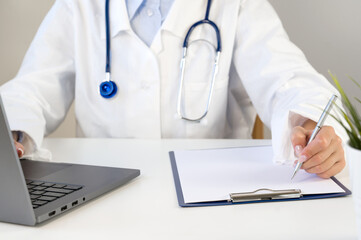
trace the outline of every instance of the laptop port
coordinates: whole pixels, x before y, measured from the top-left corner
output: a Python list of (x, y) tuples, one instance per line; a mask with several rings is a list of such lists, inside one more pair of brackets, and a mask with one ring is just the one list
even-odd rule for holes
[(55, 215), (56, 211), (53, 211), (49, 213), (48, 216), (50, 217)]
[(67, 209), (67, 205), (66, 205), (62, 207), (61, 210), (62, 211), (66, 210)]
[(74, 206), (78, 204), (78, 201), (74, 201), (72, 204), (72, 206)]

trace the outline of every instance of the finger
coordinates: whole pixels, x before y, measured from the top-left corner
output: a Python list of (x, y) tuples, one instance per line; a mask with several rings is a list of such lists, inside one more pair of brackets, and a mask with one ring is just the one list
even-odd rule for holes
[(299, 126), (293, 128), (291, 135), (291, 141), (294, 148), (297, 146), (305, 147), (307, 143), (307, 130)]
[(304, 149), (303, 146), (299, 145), (296, 145), (294, 148), (294, 153), (296, 157), (300, 157), (303, 150)]
[[(334, 139), (331, 144), (327, 150), (320, 153), (316, 155), (307, 161), (305, 162), (303, 167), (307, 172), (312, 173), (320, 174), (327, 171), (333, 167), (337, 162), (345, 162), (345, 155), (344, 150), (342, 146), (342, 141), (341, 139), (337, 137), (335, 141)], [(332, 152), (330, 156), (329, 157), (321, 156), (324, 153), (328, 151)], [(325, 160), (321, 161), (323, 157)], [(317, 162), (321, 162), (318, 165)]]
[[(331, 141), (331, 142), (328, 147), (324, 150), (322, 150), (311, 157), (306, 160), (308, 161), (303, 162), (302, 169), (303, 169), (307, 170), (320, 165), (321, 164), (329, 158), (330, 158), (333, 153), (338, 150), (339, 146), (337, 141)], [(335, 163), (335, 162), (336, 161), (332, 162)]]
[(334, 131), (332, 127), (328, 127), (326, 126), (322, 128), (321, 129), (314, 139), (305, 147), (300, 156), (299, 161), (305, 162), (307, 160), (318, 153), (323, 151), (327, 149), (331, 143), (337, 136)]
[(345, 167), (346, 163), (344, 159), (342, 160), (337, 162), (328, 170), (322, 173), (318, 174), (317, 175), (322, 178), (329, 178), (335, 175), (340, 172)]
[[(335, 163), (340, 160), (340, 157), (338, 153), (335, 153), (323, 161), (319, 164), (316, 165), (309, 168), (303, 168), (309, 173), (320, 174), (327, 171), (332, 168)], [(309, 161), (311, 161), (310, 159)]]
[(307, 130), (303, 128), (298, 126), (299, 127), (296, 127), (292, 130), (291, 139), (292, 144), (294, 149), (294, 153), (296, 157), (300, 157), (301, 154), (303, 150), (307, 143)]
[(25, 151), (25, 149), (23, 145), (15, 141), (14, 142), (14, 143), (18, 156), (21, 157), (24, 155)]

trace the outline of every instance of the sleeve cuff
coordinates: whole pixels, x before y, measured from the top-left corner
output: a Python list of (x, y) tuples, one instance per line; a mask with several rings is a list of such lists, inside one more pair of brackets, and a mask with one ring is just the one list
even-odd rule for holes
[(12, 131), (17, 133), (17, 141), (23, 145), (25, 149), (25, 150), (24, 154), (22, 158), (24, 158), (34, 160), (50, 161), (52, 157), (51, 153), (49, 150), (38, 147), (35, 142), (26, 132), (20, 131)]

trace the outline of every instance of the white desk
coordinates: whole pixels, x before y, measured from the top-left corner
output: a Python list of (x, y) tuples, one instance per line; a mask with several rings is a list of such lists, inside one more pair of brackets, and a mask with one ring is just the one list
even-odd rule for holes
[[(172, 150), (199, 148), (230, 147), (255, 144), (264, 144), (270, 142), (266, 140), (257, 141), (237, 140), (131, 140), (109, 139), (45, 139), (44, 146), (53, 152), (53, 161), (83, 163), (88, 164), (141, 169), (141, 176), (124, 186), (103, 196), (45, 223), (35, 227), (28, 227), (4, 223), (0, 223), (0, 239), (34, 239), (38, 237), (42, 239), (115, 239), (188, 239), (222, 239), (226, 240), (241, 239), (316, 239), (339, 240), (356, 239), (356, 226), (352, 198), (348, 197), (329, 199), (301, 201), (263, 203), (226, 206), (190, 208), (182, 208), (178, 206), (168, 152)], [(341, 173), (337, 178), (349, 187), (347, 173)]]

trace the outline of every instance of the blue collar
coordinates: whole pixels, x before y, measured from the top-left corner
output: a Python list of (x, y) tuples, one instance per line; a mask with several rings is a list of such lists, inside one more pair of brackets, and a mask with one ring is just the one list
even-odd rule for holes
[(129, 20), (131, 20), (134, 16), (136, 12), (140, 6), (145, 0), (126, 0), (126, 4), (129, 17)]

